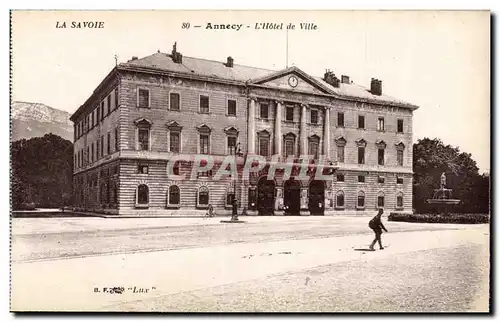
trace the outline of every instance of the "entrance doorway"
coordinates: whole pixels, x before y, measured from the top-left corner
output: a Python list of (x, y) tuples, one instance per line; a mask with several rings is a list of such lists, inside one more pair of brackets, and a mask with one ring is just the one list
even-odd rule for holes
[(290, 179), (285, 182), (284, 187), (284, 197), (285, 215), (300, 215), (300, 190), (301, 186), (299, 182), (293, 179)]
[(324, 203), (325, 197), (325, 183), (320, 180), (315, 180), (310, 182), (309, 187), (309, 210), (311, 215), (323, 216), (325, 207)]
[(274, 215), (275, 191), (275, 184), (274, 180), (267, 180), (267, 177), (262, 177), (258, 182), (257, 188), (258, 192), (257, 199), (257, 207), (259, 215)]

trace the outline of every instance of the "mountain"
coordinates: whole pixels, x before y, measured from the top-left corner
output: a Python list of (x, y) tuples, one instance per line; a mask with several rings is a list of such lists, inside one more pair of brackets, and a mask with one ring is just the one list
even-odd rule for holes
[(52, 108), (42, 103), (32, 103), (28, 102), (14, 101), (11, 107), (11, 116), (12, 132), (11, 141), (16, 141), (23, 138), (28, 139), (34, 137), (43, 137), (45, 134), (52, 133), (72, 142), (73, 140), (73, 123), (69, 120), (70, 114), (66, 112)]

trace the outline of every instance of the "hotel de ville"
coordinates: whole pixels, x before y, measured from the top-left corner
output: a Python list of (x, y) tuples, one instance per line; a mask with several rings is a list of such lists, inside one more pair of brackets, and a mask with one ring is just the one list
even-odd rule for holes
[[(117, 64), (95, 89), (92, 94), (70, 118), (74, 123), (74, 198), (76, 211), (104, 213), (111, 215), (178, 216), (203, 216), (211, 204), (216, 214), (230, 214), (233, 198), (237, 199), (238, 213), (245, 211), (248, 215), (322, 215), (361, 214), (381, 208), (387, 211), (412, 211), (412, 115), (418, 107), (384, 94), (382, 80), (372, 77), (369, 89), (356, 84), (346, 75), (337, 75), (329, 69), (320, 77), (313, 76), (295, 66), (278, 71), (240, 65), (230, 57), (215, 61), (183, 56), (174, 45), (171, 53), (158, 52), (143, 58), (132, 57), (128, 62)], [(278, 171), (272, 180), (267, 177), (268, 166), (246, 178), (242, 176), (236, 181), (229, 177), (213, 178), (223, 159), (232, 156), (241, 161), (257, 154), (269, 160), (275, 157), (286, 159), (309, 155), (326, 160), (333, 174), (332, 180), (318, 180), (313, 176), (297, 179), (293, 170), (291, 178), (286, 178)], [(210, 156), (215, 161), (212, 170), (192, 174), (193, 161), (172, 161), (177, 155)], [(238, 162), (238, 174), (242, 174), (244, 162)], [(178, 180), (169, 175), (169, 171), (177, 175)]]

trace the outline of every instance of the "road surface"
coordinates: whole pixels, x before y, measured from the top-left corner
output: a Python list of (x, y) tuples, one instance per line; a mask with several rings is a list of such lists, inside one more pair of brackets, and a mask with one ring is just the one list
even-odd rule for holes
[[(373, 252), (365, 250), (373, 237), (367, 226), (369, 217), (245, 217), (242, 224), (222, 224), (221, 218), (199, 219), (112, 219), (94, 218), (14, 219), (12, 242), (12, 310), (160, 311), (243, 312), (317, 312), (384, 311), (437, 312), (488, 311), (489, 241), (489, 225), (453, 225), (386, 222), (389, 233), (382, 236), (387, 248)], [(123, 294), (107, 293), (112, 287), (124, 287)]]

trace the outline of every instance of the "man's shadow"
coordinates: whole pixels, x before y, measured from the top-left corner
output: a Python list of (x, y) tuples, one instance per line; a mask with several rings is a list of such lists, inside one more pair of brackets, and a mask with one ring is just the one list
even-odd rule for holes
[(356, 249), (353, 250), (357, 251), (375, 251), (375, 249), (363, 248), (360, 248)]

